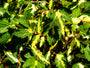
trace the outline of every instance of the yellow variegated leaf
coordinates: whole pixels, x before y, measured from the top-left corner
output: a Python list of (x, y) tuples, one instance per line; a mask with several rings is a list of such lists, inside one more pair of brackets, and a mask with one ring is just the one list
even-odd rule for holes
[(42, 47), (42, 46), (45, 41), (45, 37), (41, 37), (40, 43), (40, 47)]
[(76, 37), (75, 40), (77, 44), (78, 47), (80, 47), (80, 43), (78, 39)]
[(79, 0), (78, 5), (79, 5), (87, 0)]
[(58, 68), (62, 67), (60, 68), (66, 68), (66, 65), (64, 59), (63, 61), (64, 55), (60, 54), (57, 54), (55, 58), (56, 67)]
[(79, 0), (78, 5), (77, 3), (74, 7), (70, 8), (72, 10), (76, 8), (76, 7), (82, 3), (83, 3), (87, 0)]
[(73, 39), (70, 44), (71, 47), (72, 45), (72, 48), (75, 44), (75, 39)]
[(49, 64), (51, 63), (47, 60), (46, 59), (43, 55), (42, 52), (38, 53), (38, 51), (35, 47), (31, 46), (31, 48), (36, 55), (38, 55), (38, 58), (48, 64)]
[[(71, 67), (74, 68), (85, 68), (85, 66), (81, 63), (76, 63)], [(88, 68), (88, 67), (87, 66), (87, 68)]]
[(74, 55), (69, 55), (67, 58), (68, 62), (72, 61), (73, 58), (74, 60)]
[(30, 25), (32, 23), (38, 23), (38, 21), (36, 20), (29, 20)]
[(9, 3), (5, 3), (4, 7), (6, 10), (9, 5)]
[(73, 0), (73, 2), (76, 2), (78, 0)]
[(53, 0), (50, 0), (49, 3), (49, 9), (51, 9), (53, 4)]
[(11, 51), (7, 51), (6, 54), (7, 55), (14, 61), (17, 63), (21, 63), (20, 62), (17, 58), (14, 57)]
[(79, 67), (81, 68), (85, 68), (85, 67), (82, 63), (78, 63)]
[(45, 12), (46, 16), (47, 18), (48, 16), (49, 11), (47, 11)]
[(44, 36), (48, 34), (49, 31), (47, 31), (43, 33)]
[(38, 8), (33, 4), (32, 3), (32, 8), (31, 6), (32, 10), (31, 13), (34, 14), (35, 10), (36, 12)]
[(90, 22), (90, 17), (88, 16), (84, 18), (83, 21), (85, 21)]
[(75, 24), (79, 24), (81, 20), (78, 18), (72, 18), (73, 23)]
[(71, 42), (67, 52), (67, 56), (72, 52), (73, 48), (74, 44), (75, 46), (75, 41), (74, 38)]
[(35, 64), (34, 67), (37, 66), (38, 62), (39, 61), (35, 60)]
[(65, 34), (64, 29), (64, 25), (62, 20), (61, 19), (61, 15), (62, 15), (59, 11), (59, 9), (56, 13), (56, 17), (58, 17), (60, 25), (61, 25), (61, 32), (63, 36)]
[(67, 56), (68, 55), (72, 52), (72, 47), (70, 46), (67, 52)]
[(89, 22), (90, 22), (90, 16), (86, 15), (81, 15), (79, 18), (84, 21)]
[(46, 55), (46, 60), (49, 60), (50, 58), (51, 52), (49, 50)]
[(65, 40), (66, 40), (70, 39), (68, 37), (70, 34), (70, 32), (68, 28), (66, 26), (65, 29), (66, 35)]
[(38, 39), (40, 38), (40, 35), (36, 35), (36, 37), (34, 41), (33, 39), (32, 46), (32, 47), (36, 47), (34, 46), (38, 43)]
[(55, 44), (52, 46), (51, 46), (49, 50), (52, 50), (55, 46), (56, 48), (56, 46), (58, 42), (58, 39)]
[(38, 26), (38, 33), (41, 33), (41, 28), (40, 23), (40, 19), (39, 17)]
[(25, 29), (30, 33), (34, 33), (33, 32), (32, 28), (27, 28), (29, 29)]
[(32, 38), (32, 37), (31, 35), (28, 39), (27, 44), (29, 44), (29, 42)]
[(12, 38), (9, 38), (7, 42), (5, 43), (7, 43), (11, 42)]

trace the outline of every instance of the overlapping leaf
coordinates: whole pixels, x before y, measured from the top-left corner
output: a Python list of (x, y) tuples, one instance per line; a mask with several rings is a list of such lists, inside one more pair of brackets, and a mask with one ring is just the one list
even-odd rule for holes
[(23, 68), (28, 68), (26, 67), (33, 68), (45, 68), (45, 65), (42, 63), (41, 63), (33, 57), (31, 57), (27, 59), (23, 65)]
[(0, 37), (0, 44), (3, 44), (7, 42), (10, 37), (10, 34), (8, 32), (6, 33), (1, 36)]
[(57, 68), (66, 68), (65, 59), (64, 55), (62, 54), (57, 54), (55, 58), (55, 63)]
[(84, 68), (84, 65), (80, 63), (77, 63), (73, 65), (72, 68)]
[(9, 60), (14, 64), (14, 63), (18, 63), (18, 61), (20, 64), (20, 60), (19, 62), (18, 60), (18, 59), (14, 57), (11, 51), (7, 51), (6, 54)]
[(90, 57), (89, 59), (90, 55), (90, 50), (89, 46), (87, 46), (84, 51), (85, 52), (85, 56), (88, 61), (90, 61)]
[(16, 37), (24, 38), (32, 35), (32, 31), (30, 34), (29, 31), (24, 29), (20, 29), (20, 30), (13, 33), (13, 35), (18, 36)]
[(39, 52), (41, 51), (32, 46), (31, 48), (34, 55), (38, 57), (41, 61), (45, 62), (45, 64), (50, 64), (50, 62), (46, 59), (42, 53), (43, 52)]

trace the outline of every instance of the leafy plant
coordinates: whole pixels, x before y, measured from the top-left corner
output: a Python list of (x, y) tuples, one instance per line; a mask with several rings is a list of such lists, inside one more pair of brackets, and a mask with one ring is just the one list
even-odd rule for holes
[(45, 0), (41, 1), (37, 0), (38, 1), (30, 0), (1, 0), (0, 3), (0, 68), (89, 68), (90, 66), (90, 23), (90, 16), (89, 12), (90, 8), (90, 1), (86, 0), (60, 0), (62, 1), (56, 0)]

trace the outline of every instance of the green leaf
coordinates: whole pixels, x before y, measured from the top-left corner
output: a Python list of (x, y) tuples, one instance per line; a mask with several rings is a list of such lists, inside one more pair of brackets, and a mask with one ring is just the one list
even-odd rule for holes
[(66, 68), (65, 59), (64, 55), (62, 54), (57, 54), (55, 58), (55, 63), (57, 68)]
[(86, 45), (90, 44), (90, 40), (87, 40), (83, 41), (79, 41)]
[(20, 29), (20, 31), (17, 31), (12, 34), (16, 36), (18, 37), (23, 38), (33, 35), (32, 34), (28, 32), (28, 31), (24, 29)]
[(58, 29), (59, 39), (62, 39), (62, 35), (60, 29)]
[(55, 13), (54, 18), (49, 27), (50, 30), (54, 25), (55, 27), (55, 25), (58, 21), (58, 26), (61, 30), (61, 33), (65, 34), (64, 33), (64, 28), (65, 20), (70, 22), (71, 24), (72, 22), (72, 20), (68, 13), (63, 10), (59, 10)]
[(1, 20), (0, 21), (0, 28), (5, 28), (9, 26), (11, 24), (7, 21), (9, 20), (5, 18)]
[(2, 15), (3, 16), (5, 12), (5, 9), (1, 7), (0, 8), (0, 17)]
[(28, 5), (30, 5), (26, 7), (24, 13), (23, 12), (24, 18), (24, 19), (28, 21), (32, 15), (30, 12), (31, 12), (31, 9), (29, 9), (31, 6), (30, 2)]
[(10, 34), (8, 32), (4, 34), (0, 37), (0, 44), (3, 44), (7, 42), (10, 37)]
[(80, 63), (77, 63), (73, 65), (72, 68), (84, 68), (84, 65)]
[(0, 33), (4, 33), (8, 31), (7, 27), (3, 28), (0, 28)]
[(47, 40), (49, 43), (49, 45), (52, 45), (52, 40), (51, 42), (52, 38), (47, 34)]
[(65, 24), (65, 20), (70, 21), (68, 22), (72, 23), (71, 17), (67, 14), (69, 13), (67, 13), (63, 10), (62, 12), (62, 10), (58, 10), (56, 13), (54, 18), (49, 27), (50, 30), (57, 22), (58, 29), (59, 28), (62, 35), (64, 36), (65, 34), (65, 28), (64, 30), (65, 26), (64, 27)]
[(75, 8), (77, 9), (73, 9), (72, 12), (72, 17), (78, 17), (80, 15), (81, 11), (81, 9), (79, 8)]
[[(53, 19), (55, 17), (55, 13), (57, 12), (53, 11), (53, 14), (49, 9), (49, 13), (47, 10), (48, 14), (47, 12), (48, 16), (48, 18)], [(47, 16), (47, 15), (46, 14), (46, 16)]]
[(58, 26), (63, 36), (65, 34), (64, 29), (64, 27), (65, 29), (64, 24), (62, 17), (61, 19), (62, 13), (60, 13), (59, 9), (56, 13), (55, 18), (58, 23)]
[(6, 54), (9, 60), (14, 64), (14, 63), (18, 63), (19, 62), (20, 63), (17, 58), (14, 57), (11, 51), (7, 51)]
[(29, 52), (25, 54), (24, 57), (26, 58), (30, 58), (31, 56)]
[(45, 65), (42, 63), (41, 63), (34, 58), (35, 57), (31, 57), (29, 58), (24, 62), (23, 67), (24, 68), (45, 68)]
[(85, 34), (86, 35), (89, 30), (90, 26), (90, 24), (88, 23), (83, 23), (83, 25), (80, 25), (79, 30), (83, 33), (81, 34)]
[(80, 4), (79, 7), (80, 8), (85, 8), (85, 12), (86, 11), (90, 10), (90, 1), (86, 1), (86, 2)]
[(29, 26), (29, 22), (23, 17), (17, 20), (17, 22), (18, 22), (24, 26), (28, 28)]
[(65, 0), (61, 1), (65, 4), (63, 4), (64, 7), (69, 8), (69, 6), (73, 3), (71, 2), (67, 2), (69, 1), (63, 2)]
[(49, 61), (45, 59), (44, 54), (43, 56), (42, 52), (39, 52), (41, 51), (36, 48), (32, 46), (31, 47), (32, 51), (35, 56), (39, 56), (37, 57), (42, 61), (46, 63), (44, 64), (50, 64), (50, 62)]
[(1, 20), (0, 21), (0, 33), (4, 33), (8, 31), (8, 29), (6, 28), (8, 28), (10, 24), (6, 18), (5, 18)]
[(85, 56), (88, 61), (90, 61), (90, 50), (89, 46), (87, 46), (84, 51), (85, 52)]
[(85, 58), (84, 54), (82, 54), (78, 53), (77, 55), (76, 53), (76, 57), (81, 58)]
[(61, 10), (59, 11), (64, 19), (72, 24), (72, 20), (70, 15), (64, 10)]

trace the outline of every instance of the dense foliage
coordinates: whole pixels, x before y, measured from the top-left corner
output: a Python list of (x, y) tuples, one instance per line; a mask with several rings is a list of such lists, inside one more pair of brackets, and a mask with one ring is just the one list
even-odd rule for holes
[(90, 66), (90, 1), (86, 0), (41, 0), (43, 1), (35, 0), (37, 1), (31, 0), (0, 0), (0, 68), (89, 68)]

